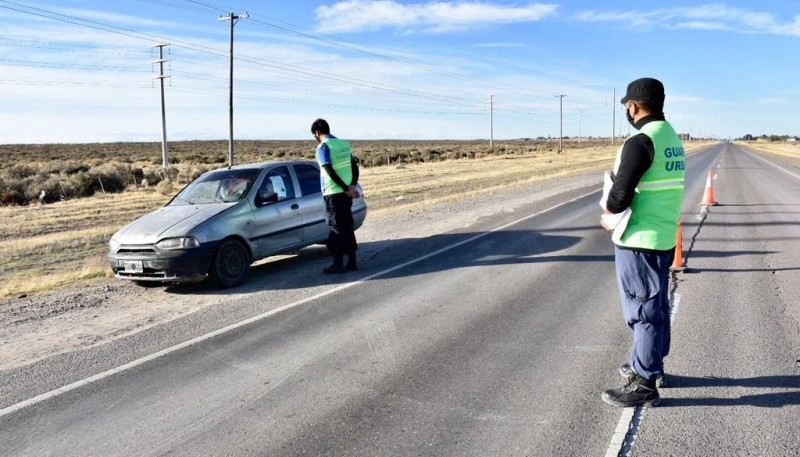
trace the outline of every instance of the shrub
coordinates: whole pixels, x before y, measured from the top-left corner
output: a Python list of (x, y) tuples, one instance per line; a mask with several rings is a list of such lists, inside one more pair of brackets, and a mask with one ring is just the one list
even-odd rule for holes
[(51, 203), (62, 200), (64, 197), (64, 191), (59, 176), (52, 176), (42, 183), (40, 192), (36, 199), (43, 203)]
[[(169, 156), (168, 159), (168, 166), (179, 164), (181, 161), (180, 157), (174, 156)], [(153, 158), (150, 163), (154, 165), (163, 165), (163, 158), (160, 154), (159, 156)]]
[(118, 193), (124, 190), (126, 186), (123, 181), (122, 177), (117, 174), (99, 174), (95, 176), (101, 183), (101, 190), (103, 190), (107, 193)]
[(71, 164), (64, 170), (65, 174), (69, 175), (73, 175), (79, 173), (86, 173), (91, 169), (90, 166), (83, 164)]
[(45, 163), (40, 173), (47, 175), (56, 175), (60, 174), (66, 170), (69, 166), (67, 162), (63, 160), (55, 160)]
[(142, 181), (141, 181), (144, 186), (151, 186), (159, 184), (163, 179), (163, 173), (158, 172), (161, 170), (152, 170), (152, 169), (143, 173)]
[(142, 168), (133, 168), (131, 171), (131, 175), (134, 179), (134, 183), (136, 186), (141, 185), (144, 179), (144, 172)]
[(94, 195), (94, 194), (99, 187), (99, 183), (95, 178), (95, 177), (87, 173), (79, 173), (69, 177), (64, 184), (66, 196), (69, 197), (86, 197)]
[(120, 177), (114, 174), (79, 173), (69, 177), (64, 185), (68, 197), (88, 197), (93, 195), (99, 191), (103, 191), (107, 193), (112, 193), (121, 192), (125, 186)]
[(26, 203), (21, 181), (6, 182), (0, 179), (0, 204), (7, 205), (21, 205)]
[(166, 196), (173, 195), (176, 189), (172, 181), (168, 179), (159, 182), (156, 187), (156, 191), (161, 194)]
[(212, 168), (205, 166), (187, 166), (180, 170), (180, 171), (174, 179), (179, 183), (187, 184), (195, 179)]
[(38, 169), (31, 165), (25, 164), (15, 164), (6, 171), (6, 176), (13, 180), (21, 180), (39, 173)]
[(144, 173), (142, 169), (138, 168), (133, 168), (130, 164), (117, 162), (112, 162), (114, 163), (105, 164), (94, 169), (94, 173), (110, 179), (116, 179), (122, 182), (125, 187), (140, 184), (144, 177)]

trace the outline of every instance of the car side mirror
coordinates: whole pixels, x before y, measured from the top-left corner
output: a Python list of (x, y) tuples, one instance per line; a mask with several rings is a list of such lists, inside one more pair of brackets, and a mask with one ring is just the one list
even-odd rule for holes
[(256, 202), (257, 206), (262, 206), (271, 203), (278, 202), (279, 198), (277, 193), (271, 191), (265, 190), (260, 190), (257, 195)]

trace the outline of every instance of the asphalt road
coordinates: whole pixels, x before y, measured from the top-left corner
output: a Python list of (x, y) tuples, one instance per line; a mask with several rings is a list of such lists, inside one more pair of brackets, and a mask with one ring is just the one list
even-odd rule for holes
[[(635, 410), (610, 407), (599, 399), (602, 389), (622, 385), (616, 369), (627, 357), (629, 339), (622, 321), (613, 268), (613, 249), (608, 234), (599, 228), (599, 183), (549, 199), (531, 198), (530, 205), (480, 220), (471, 230), (396, 241), (384, 247), (387, 254), (372, 259), (367, 270), (322, 287), (298, 300), (272, 304), (260, 318), (156, 357), (26, 406), (7, 405), (0, 416), (0, 455), (52, 455), (479, 456), (550, 456), (657, 455), (800, 455), (800, 333), (800, 256), (797, 252), (800, 218), (800, 169), (749, 153), (729, 143), (689, 156), (683, 216), (684, 253), (689, 270), (676, 276), (672, 353), (666, 362), (672, 388), (663, 389), (661, 407)], [(55, 374), (14, 389), (30, 398), (82, 377), (62, 380)], [(715, 171), (715, 198), (721, 203), (702, 215), (700, 205), (708, 169)], [(104, 362), (77, 372), (88, 377), (114, 365)], [(286, 282), (286, 287), (299, 291), (307, 280), (300, 274)], [(239, 299), (255, 303), (265, 299), (255, 292)]]

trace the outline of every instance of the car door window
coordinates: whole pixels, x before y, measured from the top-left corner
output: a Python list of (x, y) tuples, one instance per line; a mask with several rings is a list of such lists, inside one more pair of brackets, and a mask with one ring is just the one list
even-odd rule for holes
[(321, 192), (320, 173), (319, 169), (313, 165), (305, 164), (295, 164), (294, 169), (300, 185), (300, 189), (303, 196), (311, 195)]
[(288, 168), (284, 166), (273, 169), (269, 172), (264, 179), (261, 185), (261, 190), (266, 190), (270, 192), (275, 192), (278, 196), (278, 202), (295, 198), (295, 193), (290, 174)]

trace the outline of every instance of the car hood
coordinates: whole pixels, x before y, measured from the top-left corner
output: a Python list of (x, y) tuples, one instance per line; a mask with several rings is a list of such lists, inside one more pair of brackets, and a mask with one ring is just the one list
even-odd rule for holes
[(169, 205), (154, 211), (138, 219), (119, 230), (113, 237), (121, 244), (153, 244), (162, 239), (187, 235), (194, 228), (225, 210), (236, 205), (229, 203), (213, 203), (197, 205)]

